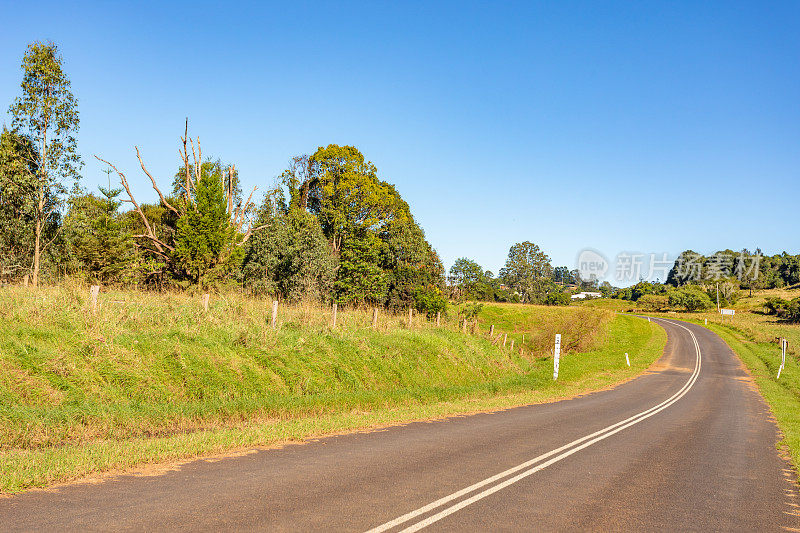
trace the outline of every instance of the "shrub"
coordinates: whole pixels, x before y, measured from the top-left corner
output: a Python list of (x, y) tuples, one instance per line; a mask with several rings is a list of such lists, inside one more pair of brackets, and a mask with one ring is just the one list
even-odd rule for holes
[(570, 295), (564, 292), (560, 291), (548, 294), (544, 301), (545, 305), (569, 305), (571, 301)]
[(683, 308), (688, 311), (697, 311), (713, 307), (713, 303), (708, 295), (697, 287), (688, 286), (684, 288), (678, 289), (671, 292), (668, 297), (669, 305), (676, 307)]
[(432, 317), (438, 312), (446, 312), (447, 300), (442, 291), (438, 288), (419, 288), (414, 293), (414, 304), (418, 312), (425, 313), (428, 317)]
[(793, 321), (800, 321), (800, 297), (796, 298), (791, 301), (776, 297), (770, 297), (765, 303), (765, 309), (768, 314), (775, 315), (781, 318)]
[(638, 304), (642, 309), (650, 311), (659, 311), (669, 307), (669, 297), (665, 295), (646, 294), (641, 296), (637, 301)]

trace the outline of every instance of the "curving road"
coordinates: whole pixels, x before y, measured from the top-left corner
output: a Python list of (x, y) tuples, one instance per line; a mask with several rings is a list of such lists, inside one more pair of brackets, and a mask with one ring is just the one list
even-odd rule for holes
[(346, 530), (356, 531), (477, 530), (800, 530), (800, 501), (794, 475), (776, 449), (777, 431), (769, 412), (733, 353), (716, 335), (699, 326), (659, 319), (669, 336), (664, 355), (649, 373), (617, 387), (574, 399), (428, 423), (414, 423), (376, 432), (330, 437), (301, 446), (291, 446), (218, 461), (195, 461), (162, 475), (150, 477), (122, 476), (97, 484), (77, 484), (0, 499), (0, 530), (27, 530), (267, 530), (271, 531)]

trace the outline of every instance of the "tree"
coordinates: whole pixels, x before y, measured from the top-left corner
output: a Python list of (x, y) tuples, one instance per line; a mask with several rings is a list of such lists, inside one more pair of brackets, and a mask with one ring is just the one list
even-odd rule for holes
[(190, 281), (202, 287), (206, 287), (221, 278), (233, 265), (237, 265), (244, 251), (236, 243), (236, 230), (231, 226), (228, 211), (228, 205), (221, 174), (204, 171), (195, 185), (193, 203), (193, 208), (187, 210), (184, 216), (179, 218), (175, 240), (174, 256), (180, 261), (181, 267), (187, 274)]
[(78, 171), (82, 164), (76, 145), (75, 136), (79, 128), (79, 117), (77, 102), (70, 89), (70, 82), (62, 68), (62, 59), (55, 44), (35, 42), (29, 45), (23, 59), (22, 95), (15, 100), (9, 111), (12, 116), (12, 128), (30, 138), (31, 144), (24, 144), (23, 158), (29, 163), (26, 167), (33, 184), (32, 191), (34, 242), (32, 276), (33, 285), (38, 286), (43, 243), (42, 236), (49, 220), (58, 210), (67, 191), (65, 183), (69, 179), (79, 179)]
[(438, 256), (425, 238), (424, 233), (411, 215), (410, 209), (393, 185), (379, 179), (376, 168), (356, 147), (331, 144), (326, 147), (319, 147), (313, 155), (293, 157), (288, 169), (281, 176), (281, 182), (289, 194), (289, 210), (298, 209), (315, 215), (339, 265), (334, 290), (337, 302), (357, 304), (365, 302), (384, 304), (394, 308), (427, 304), (438, 298), (436, 291), (444, 288), (444, 269)]
[(376, 166), (365, 160), (363, 154), (354, 147), (331, 144), (324, 148), (320, 147), (310, 158), (310, 176), (300, 189), (308, 188), (308, 208), (318, 216), (324, 232), (332, 246), (334, 252), (339, 252), (346, 237), (354, 237), (364, 234), (363, 230), (378, 232), (387, 222), (408, 216), (408, 206), (397, 201), (399, 196), (391, 185), (378, 179)]
[(682, 307), (688, 311), (696, 311), (710, 308), (714, 306), (709, 296), (696, 286), (688, 286), (683, 288), (672, 290), (668, 295), (669, 305), (675, 307)]
[(702, 277), (702, 269), (705, 259), (702, 255), (691, 250), (686, 250), (679, 255), (667, 276), (666, 284), (676, 287), (680, 287), (692, 281), (699, 281)]
[[(440, 306), (442, 300), (446, 300), (442, 295), (444, 288), (444, 268), (437, 253), (426, 239), (424, 232), (410, 213), (386, 223), (378, 235), (383, 243), (380, 264), (381, 268), (387, 273), (387, 283), (386, 306), (395, 310), (413, 307), (420, 311), (444, 310)], [(397, 202), (405, 205), (398, 193)]]
[[(166, 198), (145, 166), (137, 146), (136, 151), (141, 169), (146, 174), (159, 198), (158, 205), (140, 205), (136, 200), (125, 175), (111, 163), (99, 157), (94, 156), (116, 172), (138, 219), (136, 226), (141, 230), (134, 234), (135, 246), (146, 256), (152, 275), (164, 280), (169, 274), (205, 286), (224, 275), (234, 273), (233, 267), (244, 254), (240, 249), (259, 228), (253, 226), (253, 188), (247, 200), (243, 201), (238, 186), (238, 176), (233, 165), (223, 165), (220, 160), (203, 159), (199, 141), (188, 138), (188, 119), (185, 134), (181, 139), (183, 146), (179, 151), (183, 163), (172, 184), (177, 196)], [(178, 250), (179, 233), (182, 241)]]
[(337, 262), (329, 247), (316, 217), (304, 210), (293, 208), (287, 209), (277, 190), (265, 197), (258, 214), (256, 224), (264, 229), (253, 235), (247, 244), (242, 269), (245, 284), (255, 293), (268, 294), (278, 294), (289, 301), (306, 300), (329, 300), (336, 274)]
[(609, 298), (614, 292), (614, 287), (607, 281), (603, 281), (600, 285), (598, 290), (602, 293), (603, 297)]
[(388, 281), (387, 273), (378, 264), (380, 255), (381, 241), (374, 233), (361, 229), (357, 235), (343, 235), (344, 239), (340, 252), (339, 269), (337, 279), (334, 285), (336, 298), (339, 303), (349, 303), (358, 304), (363, 302), (378, 303), (384, 303), (386, 297)]
[[(514, 290), (520, 294), (523, 302), (528, 302), (546, 296), (547, 291), (553, 283), (551, 279), (552, 273), (552, 268), (549, 257), (535, 244), (529, 241), (513, 245), (510, 249), (505, 265), (500, 272), (500, 277)], [(543, 282), (546, 278), (549, 284)]]
[(466, 298), (478, 298), (477, 294), (479, 285), (486, 278), (483, 269), (476, 261), (462, 257), (455, 261), (449, 272), (449, 280), (451, 284), (457, 291), (460, 296)]
[(117, 198), (122, 189), (108, 189), (100, 187), (101, 196), (90, 194), (72, 197), (69, 201), (69, 210), (64, 220), (64, 230), (79, 269), (83, 271), (91, 280), (106, 283), (120, 280), (127, 273), (132, 257), (132, 239), (118, 211), (121, 203)]
[(572, 279), (571, 274), (568, 267), (564, 266), (554, 268), (553, 273), (553, 280), (558, 283), (564, 285), (572, 283)]
[(33, 248), (35, 220), (34, 200), (36, 187), (36, 158), (26, 158), (26, 154), (35, 153), (35, 147), (28, 138), (17, 134), (4, 127), (0, 137), (0, 276), (12, 277), (16, 272), (30, 271), (30, 252)]
[(548, 294), (545, 298), (543, 303), (547, 305), (568, 305), (572, 302), (569, 294), (565, 292), (561, 291), (556, 291)]

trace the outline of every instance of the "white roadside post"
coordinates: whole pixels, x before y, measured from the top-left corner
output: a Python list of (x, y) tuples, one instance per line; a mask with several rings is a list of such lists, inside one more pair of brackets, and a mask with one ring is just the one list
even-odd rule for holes
[(554, 361), (554, 370), (553, 379), (557, 380), (559, 370), (560, 352), (561, 338), (561, 334), (555, 334)]
[(627, 366), (631, 367), (630, 366), (629, 356), (628, 353), (625, 353), (625, 355)]
[(784, 367), (785, 363), (785, 359), (786, 351), (788, 343), (787, 339), (783, 338), (781, 338), (781, 352), (782, 350), (781, 364), (776, 379), (779, 379), (780, 377), (781, 372)]

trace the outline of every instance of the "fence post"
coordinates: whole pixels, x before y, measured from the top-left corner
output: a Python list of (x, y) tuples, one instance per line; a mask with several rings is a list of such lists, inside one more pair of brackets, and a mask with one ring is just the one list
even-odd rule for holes
[(471, 333), (474, 335), (475, 335), (478, 329), (478, 323), (476, 318), (473, 322), (472, 327)]
[(210, 293), (206, 293), (201, 296), (201, 304), (205, 313), (209, 312), (208, 311), (210, 297)]
[(462, 333), (465, 334), (466, 334), (467, 326), (467, 319), (465, 318), (462, 323)]
[(338, 306), (336, 301), (335, 303), (334, 301), (333, 306), (333, 307), (332, 328), (336, 328), (338, 310)]
[(440, 322), (441, 312), (439, 311), (437, 311), (436, 318), (436, 326), (438, 327), (440, 326)]
[(374, 307), (373, 311), (372, 322), (372, 327), (375, 328), (377, 327), (378, 317), (378, 308)]
[(29, 275), (27, 274), (25, 274), (23, 280), (23, 284), (25, 288), (27, 288), (29, 284)]
[(515, 343), (514, 339), (511, 340), (510, 350), (512, 350), (513, 352), (514, 347), (514, 343)]
[(97, 304), (100, 287), (99, 285), (92, 285), (90, 289), (91, 305), (91, 311), (94, 315), (97, 311)]
[(507, 333), (505, 333), (503, 339), (503, 348), (505, 348), (507, 340)]
[(494, 329), (494, 324), (490, 325), (490, 328), (489, 335), (491, 339), (493, 337)]
[(522, 339), (522, 343), (524, 346), (525, 340), (525, 335), (523, 332)]
[(409, 309), (408, 320), (408, 325), (409, 329), (412, 325), (413, 313), (413, 308), (410, 307)]
[(278, 306), (279, 304), (277, 300), (274, 300), (272, 304), (271, 325), (272, 329), (276, 329), (277, 325), (277, 320)]

